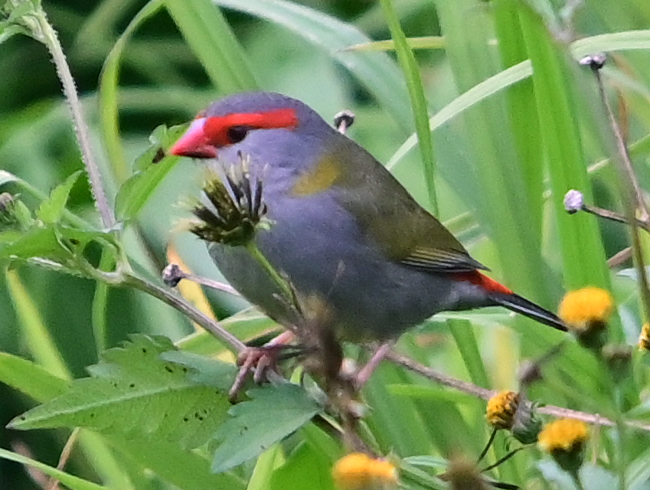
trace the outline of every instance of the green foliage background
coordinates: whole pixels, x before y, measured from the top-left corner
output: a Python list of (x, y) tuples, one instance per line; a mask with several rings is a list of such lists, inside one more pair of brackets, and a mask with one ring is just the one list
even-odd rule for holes
[[(645, 0), (585, 0), (573, 13), (564, 3), (548, 0), (416, 0), (392, 2), (217, 0), (221, 12), (209, 0), (112, 0), (94, 1), (45, 1), (43, 7), (60, 36), (91, 127), (94, 146), (111, 200), (134, 171), (134, 162), (149, 146), (148, 137), (158, 125), (183, 124), (212, 100), (228, 93), (257, 88), (282, 92), (305, 101), (328, 119), (348, 107), (358, 116), (349, 134), (389, 166), (421, 203), (439, 215), (479, 261), (490, 266), (496, 279), (552, 310), (566, 290), (594, 284), (612, 290), (620, 310), (610, 324), (613, 340), (635, 345), (643, 322), (631, 262), (609, 271), (605, 259), (629, 245), (624, 226), (601, 222), (584, 212), (569, 217), (561, 204), (566, 190), (581, 189), (587, 202), (621, 211), (621, 188), (610, 157), (616, 153), (592, 75), (573, 60), (596, 50), (611, 53), (604, 77), (611, 100), (620, 102), (637, 174), (644, 189), (650, 188), (648, 165), (650, 114), (650, 30), (650, 4)], [(217, 355), (223, 349), (205, 333), (196, 334), (185, 316), (139, 291), (98, 286), (97, 282), (23, 265), (0, 281), (0, 351), (32, 359), (56, 376), (80, 378), (106, 347), (115, 347), (133, 333), (165, 335), (189, 352)], [(85, 434), (66, 471), (115, 488), (299, 488), (315, 474), (323, 475), (320, 488), (330, 488), (329, 466), (342, 452), (340, 445), (310, 424), (284, 446), (276, 445), (257, 460), (215, 477), (170, 441)], [(43, 45), (23, 35), (5, 39), (0, 35), (0, 166), (5, 187), (35, 209), (40, 201), (11, 175), (46, 194), (82, 166), (60, 85)], [(386, 363), (362, 392), (371, 410), (365, 421), (380, 451), (403, 458), (423, 455), (446, 458), (459, 451), (477, 457), (490, 432), (484, 421), (484, 401), (442, 388)], [(400, 339), (399, 348), (421, 362), (489, 389), (516, 389), (519, 360), (542, 355), (563, 336), (496, 310), (438, 317)], [(209, 277), (220, 277), (200, 241), (173, 228), (186, 213), (176, 203), (197, 193), (201, 171), (186, 160), (173, 166), (152, 195), (126, 196), (123, 211), (131, 218), (123, 236), (124, 247), (139, 273), (155, 279), (166, 262), (165, 250), (172, 241), (191, 270)], [(635, 359), (634, 376), (626, 381), (622, 404), (613, 401), (601, 365), (574, 343), (544, 369), (545, 379), (531, 388), (531, 399), (613, 417), (619, 412), (636, 420), (647, 418), (647, 367), (643, 358)], [(647, 488), (648, 436), (628, 430), (622, 457), (613, 430), (602, 430), (592, 461), (593, 488), (609, 488), (611, 474), (626, 472), (628, 488)], [(552, 464), (531, 448), (491, 473), (489, 477), (531, 488), (546, 488), (559, 478), (561, 488), (571, 488)], [(69, 431), (0, 432), (0, 444), (7, 449), (26, 447), (33, 458), (54, 466)], [(272, 325), (249, 310), (235, 314), (247, 305), (225, 294), (207, 292), (215, 312), (244, 341), (267, 331)], [(31, 398), (0, 383), (0, 425), (66, 388), (54, 379), (31, 392), (26, 378), (16, 382)], [(84, 178), (72, 188), (67, 209), (95, 224), (97, 213)], [(14, 489), (35, 488), (20, 466), (0, 462), (0, 486)], [(348, 47), (394, 37), (399, 55)], [(408, 474), (407, 484), (417, 489), (437, 485), (423, 468)], [(398, 150), (415, 132), (424, 138), (433, 129), (430, 144), (404, 152)], [(411, 54), (398, 26), (409, 37), (439, 35)], [(511, 440), (499, 434), (490, 460), (506, 453)], [(90, 262), (98, 263), (100, 250), (88, 250)], [(49, 380), (43, 372), (29, 379)]]

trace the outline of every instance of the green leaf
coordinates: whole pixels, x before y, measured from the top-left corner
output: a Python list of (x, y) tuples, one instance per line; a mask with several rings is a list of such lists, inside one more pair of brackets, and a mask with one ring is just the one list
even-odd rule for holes
[(471, 379), (473, 383), (484, 388), (490, 388), (490, 383), (488, 377), (474, 333), (473, 327), (469, 321), (465, 320), (450, 319), (446, 322), (453, 336)]
[(382, 8), (394, 41), (398, 58), (404, 75), (413, 111), (423, 165), (425, 181), (432, 212), (435, 216), (439, 213), (434, 180), (435, 174), (435, 158), (428, 113), (428, 107), (418, 66), (412, 50), (408, 44), (406, 37), (401, 27), (400, 22), (391, 0), (381, 0)]
[(219, 9), (208, 0), (165, 0), (165, 6), (190, 47), (200, 61), (215, 86), (228, 93), (255, 89), (258, 85), (246, 56)]
[[(414, 50), (417, 49), (444, 49), (445, 45), (445, 39), (441, 36), (426, 36), (422, 37), (412, 37), (406, 38), (409, 47)], [(351, 46), (347, 49), (352, 51), (391, 51), (396, 49), (394, 39), (370, 42)]]
[(155, 129), (150, 138), (151, 146), (136, 160), (135, 168), (139, 170), (120, 187), (116, 197), (116, 214), (123, 219), (133, 219), (144, 206), (158, 186), (180, 159), (175, 156), (167, 156), (156, 163), (156, 156), (168, 149), (175, 140), (179, 138), (187, 126), (175, 126), (171, 128), (160, 126)]
[(283, 448), (281, 443), (276, 443), (260, 455), (257, 460), (246, 490), (271, 490), (271, 479), (275, 471), (285, 463), (285, 458)]
[(231, 490), (244, 490), (245, 484), (243, 480), (230, 473), (215, 474), (210, 472), (210, 462), (195, 451), (182, 450), (177, 444), (146, 436), (128, 439), (109, 435), (108, 440), (127, 457), (142, 467), (154, 472), (157, 476), (179, 489), (186, 490), (224, 489)]
[(166, 351), (160, 356), (163, 360), (184, 366), (190, 370), (187, 376), (189, 380), (198, 385), (213, 387), (227, 393), (232, 386), (233, 381), (239, 370), (234, 364), (225, 362), (188, 352), (178, 350)]
[(44, 367), (50, 374), (63, 379), (70, 379), (71, 375), (61, 354), (56, 344), (44, 322), (38, 307), (29, 292), (26, 288), (16, 270), (7, 270), (6, 275), (7, 289), (11, 297), (17, 316), (20, 328), (32, 357)]
[(311, 420), (311, 418), (322, 410), (318, 403), (308, 395), (302, 387), (288, 383), (276, 386), (252, 389), (248, 393), (252, 400), (239, 403), (228, 412), (233, 417), (226, 421), (214, 437), (220, 442), (214, 454), (212, 471), (218, 473), (234, 467), (258, 455)]
[[(578, 472), (584, 488), (591, 490), (610, 490), (618, 487), (617, 479), (612, 473), (601, 467), (588, 463), (584, 463)], [(557, 488), (563, 490), (575, 490), (576, 487), (568, 473), (564, 471), (554, 462), (546, 460), (538, 462), (537, 466), (546, 480), (557, 485)]]
[(310, 445), (303, 443), (298, 446), (289, 457), (285, 465), (275, 471), (271, 479), (271, 490), (281, 490), (289, 488), (307, 488), (315, 490), (335, 490), (334, 482), (332, 477), (331, 470), (332, 463), (327, 457), (315, 450)]
[(96, 484), (69, 474), (57, 469), (34, 460), (25, 456), (2, 449), (0, 449), (0, 457), (12, 461), (35, 468), (58, 481), (72, 490), (106, 490), (107, 487), (101, 486)]
[(69, 250), (63, 248), (53, 227), (44, 228), (35, 226), (24, 233), (16, 235), (9, 235), (14, 238), (6, 243), (0, 245), (0, 259), (28, 259), (34, 257), (45, 257), (62, 262), (67, 260), (71, 255)]
[(52, 374), (44, 368), (33, 362), (13, 355), (9, 353), (0, 352), (0, 382), (4, 383), (40, 402), (44, 402), (64, 393), (69, 386), (69, 382), (59, 377)]
[(162, 0), (152, 0), (147, 3), (132, 19), (122, 34), (114, 44), (105, 61), (101, 73), (99, 87), (100, 128), (109, 161), (117, 178), (118, 182), (124, 182), (130, 173), (123, 152), (119, 129), (118, 100), (118, 90), (119, 72), (122, 55), (128, 41), (138, 28), (161, 9), (163, 5)]
[(354, 26), (307, 7), (283, 0), (212, 0), (218, 5), (263, 18), (288, 29), (309, 42), (325, 50), (331, 57), (349, 70), (359, 81), (391, 114), (400, 127), (408, 131), (413, 128), (413, 120), (408, 101), (408, 94), (402, 76), (394, 62), (384, 53), (361, 53), (347, 50), (349, 46), (370, 42), (370, 38)]
[(15, 35), (20, 34), (25, 35), (29, 35), (29, 31), (27, 31), (24, 27), (5, 21), (0, 23), (0, 44), (1, 44)]
[(209, 440), (225, 417), (229, 404), (226, 393), (211, 387), (197, 385), (188, 379), (188, 368), (162, 360), (159, 355), (176, 349), (166, 337), (149, 337), (138, 335), (122, 347), (108, 350), (103, 355), (100, 363), (89, 368), (92, 377), (74, 381), (70, 390), (65, 394), (18, 417), (11, 422), (12, 427), (18, 429), (65, 427), (86, 427), (118, 434), (145, 433), (168, 441), (180, 441), (184, 447), (195, 447)]
[(60, 220), (71, 190), (78, 179), (82, 171), (77, 171), (72, 174), (61, 184), (54, 189), (52, 191), (48, 199), (42, 202), (36, 213), (37, 218), (45, 223), (50, 224), (56, 223)]

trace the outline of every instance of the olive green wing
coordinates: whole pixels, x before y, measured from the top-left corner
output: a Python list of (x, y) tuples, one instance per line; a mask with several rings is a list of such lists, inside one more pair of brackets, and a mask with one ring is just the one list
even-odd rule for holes
[(329, 155), (325, 160), (330, 165), (334, 162), (342, 162), (337, 178), (332, 185), (341, 189), (341, 202), (356, 218), (365, 234), (375, 243), (379, 245), (387, 256), (406, 265), (432, 272), (468, 272), (480, 269), (489, 269), (471, 257), (465, 248), (438, 220), (419, 205), (399, 182), (373, 157), (355, 143), (344, 150)]

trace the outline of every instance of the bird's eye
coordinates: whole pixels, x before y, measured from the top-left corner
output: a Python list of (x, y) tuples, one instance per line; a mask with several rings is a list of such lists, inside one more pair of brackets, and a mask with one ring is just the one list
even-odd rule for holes
[(235, 144), (241, 142), (252, 128), (250, 126), (240, 125), (232, 126), (227, 130), (227, 134), (228, 140), (230, 144)]

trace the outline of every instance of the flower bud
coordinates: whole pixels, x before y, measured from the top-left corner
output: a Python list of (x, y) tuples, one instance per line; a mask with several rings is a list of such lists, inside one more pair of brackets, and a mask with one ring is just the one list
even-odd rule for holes
[(559, 316), (567, 325), (569, 329), (583, 346), (591, 349), (598, 350), (605, 344), (607, 322), (613, 311), (614, 307), (613, 299), (608, 291), (595, 287), (588, 287), (569, 292), (564, 297), (559, 308)]
[(516, 412), (518, 410), (520, 398), (518, 394), (512, 391), (503, 391), (488, 400), (486, 414), (486, 421), (496, 429), (509, 429), (513, 426)]
[(541, 449), (551, 455), (562, 469), (568, 472), (576, 472), (582, 464), (584, 457), (584, 451), (589, 435), (588, 427), (584, 422), (573, 419), (564, 418), (552, 422), (546, 425), (539, 435), (538, 442)]
[(373, 458), (363, 453), (351, 453), (338, 460), (335, 464), (332, 470), (332, 474), (336, 487), (340, 490), (390, 490), (397, 489), (398, 485), (397, 470), (393, 464), (385, 460)]

